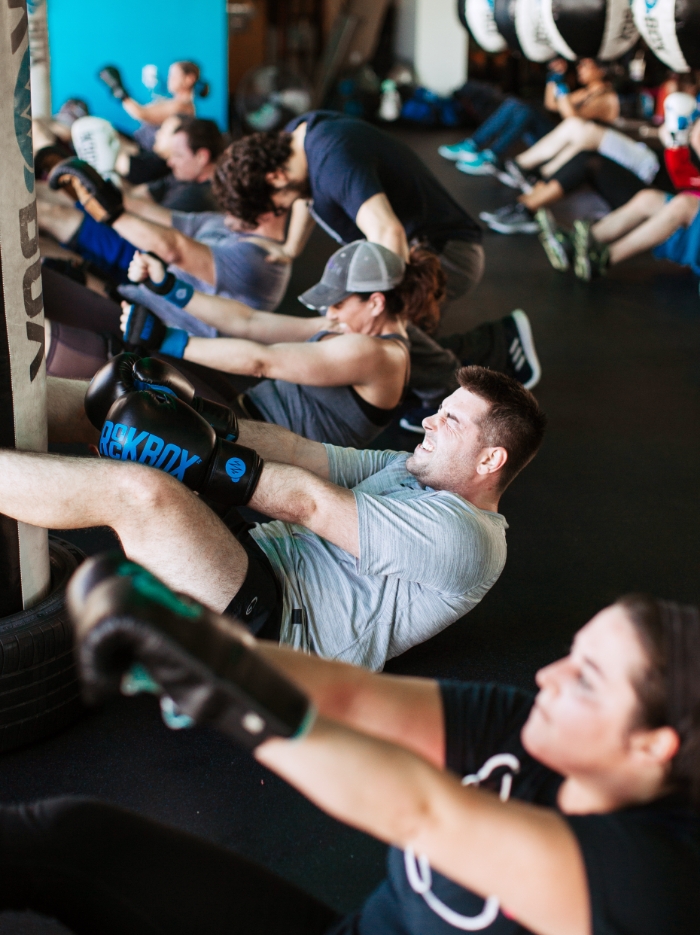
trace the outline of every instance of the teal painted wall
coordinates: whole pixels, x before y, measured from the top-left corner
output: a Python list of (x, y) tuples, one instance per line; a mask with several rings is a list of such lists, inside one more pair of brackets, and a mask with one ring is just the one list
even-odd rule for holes
[(141, 83), (141, 68), (147, 64), (155, 64), (163, 86), (171, 62), (180, 59), (192, 59), (201, 67), (203, 79), (211, 85), (209, 97), (196, 99), (197, 116), (214, 119), (223, 130), (227, 128), (227, 21), (224, 0), (104, 0), (90, 3), (85, 0), (48, 0), (52, 101), (54, 113), (68, 97), (79, 97), (87, 101), (92, 114), (106, 118), (123, 131), (133, 132), (138, 126), (113, 99), (97, 76), (99, 69), (108, 63), (120, 68), (127, 91), (140, 103), (147, 103), (152, 99), (150, 91)]

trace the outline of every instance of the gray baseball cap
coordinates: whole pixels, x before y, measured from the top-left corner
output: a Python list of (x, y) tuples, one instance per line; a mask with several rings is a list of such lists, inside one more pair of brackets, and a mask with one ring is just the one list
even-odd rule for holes
[(385, 292), (392, 289), (402, 281), (405, 273), (405, 263), (397, 254), (379, 244), (358, 239), (335, 252), (327, 262), (321, 281), (298, 297), (300, 301), (311, 309), (325, 313), (329, 307), (337, 304), (353, 293)]

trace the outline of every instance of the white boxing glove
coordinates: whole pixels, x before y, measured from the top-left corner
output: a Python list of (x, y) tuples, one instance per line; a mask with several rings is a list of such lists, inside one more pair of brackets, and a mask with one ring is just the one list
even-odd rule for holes
[(103, 177), (112, 181), (117, 181), (115, 166), (120, 147), (119, 139), (116, 131), (109, 121), (95, 116), (86, 116), (74, 121), (71, 130), (72, 141), (78, 157), (88, 163)]
[(697, 116), (697, 103), (696, 98), (689, 94), (682, 92), (674, 92), (666, 97), (664, 104), (665, 119), (660, 134), (662, 141), (667, 148), (677, 148), (689, 145), (690, 131), (693, 123)]

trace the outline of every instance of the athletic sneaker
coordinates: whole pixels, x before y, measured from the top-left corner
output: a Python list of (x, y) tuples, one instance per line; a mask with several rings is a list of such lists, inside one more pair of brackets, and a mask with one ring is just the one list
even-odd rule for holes
[(524, 194), (529, 194), (537, 181), (537, 177), (532, 174), (524, 174), (518, 165), (514, 160), (506, 160), (504, 166), (503, 170), (496, 174), (502, 183), (512, 188), (519, 190)]
[(479, 218), (487, 223), (493, 220), (503, 219), (511, 214), (513, 209), (513, 203), (509, 203), (492, 212), (485, 211), (479, 212)]
[(496, 166), (497, 158), (490, 150), (483, 150), (468, 160), (461, 160), (456, 163), (456, 167), (460, 172), (471, 175), (495, 175), (498, 171)]
[(468, 138), (458, 143), (450, 145), (442, 145), (438, 148), (438, 152), (442, 157), (451, 161), (459, 161), (464, 159), (479, 152), (478, 148), (471, 138)]
[(425, 431), (422, 425), (423, 419), (434, 415), (438, 412), (436, 407), (431, 407), (421, 406), (407, 411), (401, 418), (399, 422), (400, 427), (407, 431), (422, 435), (424, 435)]
[(565, 272), (570, 268), (569, 252), (572, 248), (571, 241), (567, 234), (558, 227), (550, 210), (541, 207), (535, 214), (535, 218), (541, 231), (538, 236), (552, 267), (558, 271)]
[(489, 228), (497, 232), (505, 234), (528, 233), (538, 233), (539, 227), (533, 215), (522, 203), (516, 202), (506, 207), (510, 209), (486, 221)]
[(506, 333), (508, 352), (508, 366), (506, 373), (523, 384), (526, 389), (530, 389), (537, 385), (541, 377), (541, 366), (535, 348), (531, 327), (528, 316), (520, 308), (501, 320)]
[(576, 220), (574, 224), (574, 234), (573, 238), (574, 252), (574, 270), (576, 277), (584, 281), (588, 281), (606, 273), (609, 265), (609, 249), (607, 245), (603, 245), (596, 241), (591, 232), (592, 221)]

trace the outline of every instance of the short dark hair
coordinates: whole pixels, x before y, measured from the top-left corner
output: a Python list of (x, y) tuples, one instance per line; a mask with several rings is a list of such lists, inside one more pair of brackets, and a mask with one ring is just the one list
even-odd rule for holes
[(186, 135), (189, 148), (194, 153), (201, 149), (209, 150), (211, 162), (215, 162), (223, 152), (224, 146), (223, 137), (216, 123), (212, 120), (195, 118), (188, 116), (181, 118), (178, 128), (173, 132), (178, 133), (182, 132)]
[(198, 81), (200, 77), (200, 69), (198, 65), (190, 60), (179, 60), (174, 64), (177, 64), (185, 75), (194, 77), (195, 81)]
[(230, 145), (219, 159), (212, 185), (213, 193), (221, 208), (250, 225), (256, 225), (260, 216), (277, 210), (272, 200), (273, 189), (266, 180), (266, 175), (284, 166), (292, 154), (292, 135), (283, 131), (254, 133)]
[(690, 798), (696, 809), (700, 809), (700, 613), (697, 607), (654, 598), (645, 594), (636, 593), (623, 596), (616, 603), (623, 608), (636, 631), (647, 658), (647, 667), (632, 680), (640, 706), (631, 727), (651, 729), (669, 725), (678, 733), (681, 746), (672, 761), (669, 779), (674, 789)]
[(461, 387), (490, 403), (490, 409), (481, 421), (482, 441), (485, 447), (504, 447), (509, 455), (502, 469), (499, 490), (504, 490), (521, 470), (534, 458), (542, 442), (546, 426), (546, 417), (532, 393), (516, 380), (502, 373), (480, 366), (473, 365), (460, 368), (457, 372), (457, 378)]

